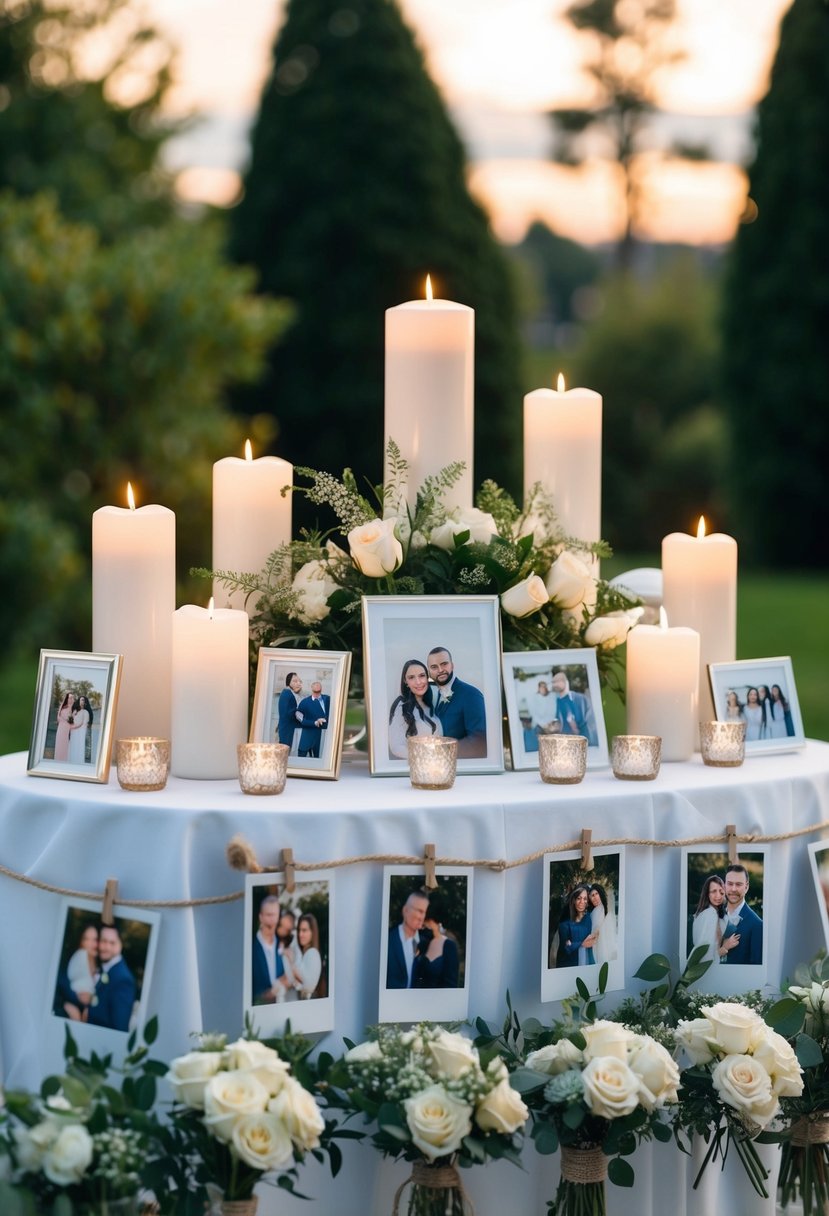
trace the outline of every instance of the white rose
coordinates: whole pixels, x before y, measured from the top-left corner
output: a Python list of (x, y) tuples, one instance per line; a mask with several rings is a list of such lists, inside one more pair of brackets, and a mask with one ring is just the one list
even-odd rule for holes
[(583, 1058), (588, 1061), (596, 1057), (613, 1057), (622, 1061), (627, 1059), (629, 1049), (637, 1037), (623, 1025), (606, 1020), (598, 1020), (579, 1029), (586, 1041)]
[(584, 1087), (584, 1100), (592, 1114), (611, 1120), (631, 1113), (639, 1105), (640, 1080), (624, 1061), (612, 1056), (596, 1056), (587, 1064), (581, 1074)]
[(517, 1092), (510, 1085), (508, 1079), (503, 1079), (483, 1099), (476, 1107), (474, 1118), (479, 1128), (486, 1133), (491, 1131), (508, 1134), (512, 1134), (525, 1123), (529, 1116), (529, 1110)]
[(93, 1157), (93, 1141), (85, 1126), (79, 1124), (69, 1124), (61, 1129), (56, 1138), (44, 1155), (42, 1166), (44, 1174), (55, 1186), (67, 1186), (80, 1182)]
[(436, 1084), (404, 1101), (407, 1122), (415, 1145), (428, 1160), (432, 1161), (439, 1157), (452, 1154), (458, 1150), (464, 1137), (472, 1130), (470, 1106), (447, 1093), (442, 1086)]
[(486, 1075), (499, 1082), (508, 1078), (509, 1074), (505, 1063), (499, 1056), (495, 1056), (490, 1062), (486, 1071)]
[(546, 588), (550, 598), (560, 609), (578, 609), (591, 594), (595, 598), (596, 581), (588, 564), (575, 554), (565, 549), (554, 561), (545, 579)]
[(678, 1022), (675, 1034), (677, 1045), (683, 1049), (693, 1065), (707, 1064), (716, 1056), (716, 1046), (711, 1025), (705, 1017)]
[(582, 1051), (567, 1039), (563, 1039), (558, 1042), (543, 1047), (529, 1054), (525, 1061), (527, 1068), (554, 1076), (570, 1069), (578, 1067), (584, 1060)]
[(454, 540), (455, 536), (468, 531), (469, 535), (467, 543), (480, 543), (487, 544), (498, 531), (493, 516), (476, 508), (457, 509), (451, 512), (446, 521), (432, 530), (429, 536), (430, 543), (445, 550), (453, 551), (455, 547)]
[(59, 1131), (59, 1124), (53, 1120), (46, 1120), (31, 1128), (21, 1127), (15, 1127), (13, 1133), (17, 1160), (24, 1171), (35, 1171), (41, 1168), (44, 1154), (56, 1139)]
[(379, 1044), (376, 1040), (370, 1040), (356, 1045), (345, 1053), (345, 1061), (349, 1063), (363, 1063), (375, 1061), (382, 1058), (382, 1051)]
[(279, 1117), (283, 1122), (290, 1137), (299, 1147), (306, 1150), (318, 1147), (320, 1142), (319, 1138), (325, 1127), (324, 1119), (312, 1095), (295, 1078), (288, 1078), (280, 1093), (268, 1103), (268, 1110)]
[(730, 1002), (721, 1002), (702, 1010), (703, 1015), (710, 1025), (716, 1040), (724, 1054), (743, 1054), (749, 1050), (753, 1038), (758, 1031), (764, 1032), (767, 1028), (757, 1013), (741, 1005)]
[(293, 1161), (293, 1147), (290, 1137), (279, 1116), (267, 1113), (240, 1116), (233, 1129), (231, 1141), (236, 1154), (246, 1164), (255, 1169), (264, 1171), (273, 1170), (289, 1164)]
[(318, 560), (312, 560), (301, 566), (294, 576), (291, 589), (300, 598), (296, 616), (305, 625), (319, 622), (326, 618), (330, 611), (327, 600), (339, 585), (331, 576), (329, 563)]
[(502, 609), (510, 615), (517, 617), (525, 617), (536, 611), (549, 601), (549, 596), (543, 581), (538, 575), (532, 574), (500, 595)]
[(266, 1089), (270, 1096), (277, 1094), (282, 1088), (290, 1071), (290, 1065), (281, 1059), (275, 1050), (256, 1040), (241, 1039), (229, 1045), (226, 1050), (227, 1067), (232, 1070), (245, 1070), (256, 1078)]
[(195, 1109), (204, 1109), (204, 1091), (207, 1081), (221, 1069), (224, 1055), (220, 1052), (191, 1052), (172, 1060), (166, 1078), (172, 1088), (175, 1101)]
[(384, 520), (376, 519), (349, 531), (348, 536), (351, 557), (357, 567), (365, 576), (379, 578), (396, 570), (402, 562), (403, 554), (401, 543), (394, 534), (395, 519)]
[(772, 1091), (776, 1097), (798, 1097), (803, 1091), (803, 1079), (802, 1070), (793, 1049), (786, 1039), (775, 1032), (770, 1032), (753, 1050), (753, 1058), (764, 1066), (772, 1081)]
[(243, 1070), (221, 1071), (208, 1081), (204, 1092), (205, 1114), (205, 1123), (217, 1138), (226, 1142), (231, 1139), (233, 1128), (240, 1115), (264, 1113), (270, 1096), (266, 1087), (252, 1074)]
[(624, 643), (630, 630), (638, 621), (644, 610), (640, 607), (632, 609), (615, 611), (596, 618), (588, 625), (584, 635), (584, 641), (589, 646), (594, 646), (606, 649), (612, 649)]
[(742, 1054), (728, 1054), (718, 1063), (712, 1072), (712, 1083), (724, 1102), (762, 1128), (768, 1124), (777, 1112), (779, 1105), (776, 1097), (772, 1091), (771, 1079), (765, 1067), (753, 1057)]
[(431, 1057), (433, 1064), (431, 1071), (442, 1077), (454, 1079), (478, 1064), (479, 1060), (477, 1051), (469, 1040), (458, 1034), (440, 1030), (437, 1036), (427, 1043), (427, 1054)]
[(640, 1098), (641, 1103), (649, 1112), (678, 1101), (679, 1068), (666, 1048), (648, 1036), (638, 1036), (628, 1059), (629, 1066), (641, 1081)]

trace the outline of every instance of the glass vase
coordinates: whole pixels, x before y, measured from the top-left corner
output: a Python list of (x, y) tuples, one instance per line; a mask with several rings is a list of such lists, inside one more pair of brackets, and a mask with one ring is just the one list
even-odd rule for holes
[(792, 1125), (790, 1138), (782, 1143), (780, 1174), (779, 1178), (780, 1206), (785, 1210), (794, 1209), (794, 1205), (798, 1205), (804, 1216), (824, 1216), (829, 1210), (829, 1114), (819, 1113), (812, 1117), (802, 1117)]
[[(458, 1172), (453, 1164), (438, 1164), (422, 1162), (414, 1162), (410, 1176), (398, 1189), (395, 1195), (392, 1216), (427, 1216), (474, 1216), (474, 1210), (465, 1192)], [(401, 1209), (401, 1198), (406, 1186), (410, 1186), (407, 1207)]]
[(606, 1184), (608, 1159), (599, 1147), (578, 1147), (561, 1145), (561, 1175), (559, 1185), (554, 1199), (549, 1206), (550, 1216), (606, 1216)]

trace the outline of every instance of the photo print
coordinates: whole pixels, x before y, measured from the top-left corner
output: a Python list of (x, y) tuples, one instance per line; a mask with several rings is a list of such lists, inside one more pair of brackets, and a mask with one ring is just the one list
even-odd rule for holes
[(588, 740), (587, 767), (593, 769), (608, 765), (608, 749), (595, 649), (588, 648), (572, 650), (504, 653), (502, 660), (513, 770), (538, 769), (539, 736), (549, 734), (580, 735)]
[(262, 647), (259, 651), (256, 685), (250, 735), (250, 743), (280, 742), (290, 746), (287, 775), (333, 779), (339, 776), (351, 661), (351, 652), (331, 652), (316, 650), (292, 650)]
[(805, 734), (797, 696), (791, 659), (786, 657), (709, 664), (709, 676), (716, 715), (719, 721), (743, 721), (746, 725), (745, 756), (794, 750), (805, 746)]
[(624, 988), (624, 850), (607, 847), (593, 848), (593, 869), (584, 869), (580, 851), (545, 854), (542, 932), (541, 984), (541, 1001), (560, 1000), (576, 992), (576, 979), (580, 977), (591, 991), (596, 991), (599, 969), (606, 962), (608, 966), (607, 991)]
[(809, 856), (814, 882), (822, 928), (825, 949), (829, 954), (829, 842), (823, 840), (808, 844)]
[(40, 655), (33, 726), (27, 769), (29, 775), (104, 783), (108, 780), (113, 738), (113, 730), (123, 656), (42, 650)]
[(707, 947), (702, 960), (712, 963), (707, 972), (695, 985), (698, 989), (729, 995), (762, 987), (768, 975), (768, 946), (764, 923), (766, 911), (765, 888), (766, 846), (752, 845), (749, 851), (740, 853), (737, 861), (730, 864), (727, 851), (694, 846), (682, 849), (679, 961), (683, 969), (692, 950), (699, 946)]

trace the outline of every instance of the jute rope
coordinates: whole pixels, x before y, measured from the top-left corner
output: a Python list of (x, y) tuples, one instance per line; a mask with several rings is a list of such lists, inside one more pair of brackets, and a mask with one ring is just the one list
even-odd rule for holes
[(608, 1159), (600, 1147), (588, 1148), (561, 1145), (561, 1177), (567, 1181), (583, 1185), (603, 1182), (607, 1179)]
[(816, 1144), (829, 1144), (829, 1115), (823, 1114), (815, 1118), (803, 1117), (797, 1120), (792, 1126), (791, 1143), (799, 1147), (805, 1147)]
[(462, 1183), (458, 1170), (453, 1165), (435, 1166), (419, 1161), (413, 1163), (411, 1175), (398, 1188), (394, 1197), (392, 1216), (399, 1216), (399, 1202), (405, 1187), (410, 1184), (434, 1190), (457, 1190), (470, 1215), (474, 1216), (474, 1210)]
[(256, 1216), (258, 1204), (258, 1197), (254, 1196), (248, 1199), (235, 1201), (221, 1200), (220, 1209), (223, 1216)]
[[(116, 902), (120, 906), (147, 908), (184, 908), (235, 902), (243, 898), (244, 892), (240, 891), (220, 896), (214, 896), (188, 900), (132, 900), (119, 897)], [(38, 889), (65, 896), (95, 901), (102, 899), (102, 891), (92, 892), (74, 890), (47, 883), (27, 875), (16, 872), (0, 863), (0, 874)]]

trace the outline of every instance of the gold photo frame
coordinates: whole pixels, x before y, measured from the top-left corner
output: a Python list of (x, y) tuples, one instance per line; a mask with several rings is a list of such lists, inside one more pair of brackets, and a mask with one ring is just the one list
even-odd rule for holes
[[(256, 683), (249, 741), (254, 743), (283, 742), (291, 747), (287, 771), (289, 776), (336, 780), (339, 775), (351, 665), (351, 652), (262, 647), (259, 651)], [(321, 710), (311, 707), (313, 687), (320, 684)]]
[(27, 766), (28, 775), (106, 784), (109, 778), (115, 718), (123, 664), (122, 655), (50, 650), (41, 650), (37, 678), (32, 731)]

